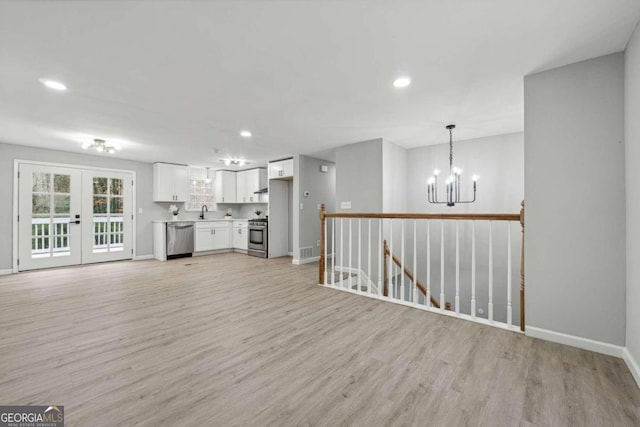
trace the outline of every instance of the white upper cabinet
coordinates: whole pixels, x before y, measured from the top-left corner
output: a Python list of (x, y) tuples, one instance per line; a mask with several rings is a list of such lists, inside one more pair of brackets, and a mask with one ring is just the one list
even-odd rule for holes
[(154, 179), (153, 184), (153, 200), (156, 202), (186, 202), (189, 198), (189, 182), (188, 167), (183, 165), (179, 165), (163, 163), (154, 163), (153, 168)]
[(269, 179), (288, 178), (293, 177), (294, 171), (293, 162), (293, 158), (290, 159), (282, 160), (269, 163)]
[(215, 172), (215, 195), (217, 203), (237, 203), (236, 190), (237, 192), (236, 183), (236, 172), (230, 171), (220, 170)]
[(236, 173), (236, 198), (238, 203), (248, 203), (248, 193), (247, 189), (248, 171), (241, 171)]
[(237, 199), (239, 203), (261, 203), (260, 195), (255, 193), (267, 187), (267, 171), (262, 168), (253, 169), (237, 172)]

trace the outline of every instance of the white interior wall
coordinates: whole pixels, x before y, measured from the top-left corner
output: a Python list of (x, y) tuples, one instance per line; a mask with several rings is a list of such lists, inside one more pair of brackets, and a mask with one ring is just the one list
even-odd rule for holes
[(386, 213), (395, 212), (406, 212), (407, 198), (407, 150), (391, 142), (385, 140), (382, 144), (382, 212)]
[[(317, 243), (320, 238), (321, 228), (319, 217), (319, 206), (324, 204), (328, 212), (335, 212), (335, 194), (336, 190), (335, 171), (335, 164), (329, 161), (301, 155), (298, 160), (299, 172), (296, 176), (299, 182), (298, 193), (299, 232), (298, 236), (299, 248), (312, 247), (312, 257), (320, 256), (320, 248)], [(320, 170), (321, 164), (327, 166), (327, 173)], [(294, 254), (294, 259), (300, 259), (299, 251)], [(305, 196), (306, 191), (309, 195)]]
[(640, 254), (640, 224), (638, 220), (640, 216), (640, 194), (637, 189), (640, 179), (640, 114), (640, 27), (636, 29), (627, 47), (625, 55), (625, 135), (626, 207), (627, 246), (626, 261), (627, 272), (626, 307), (626, 346), (629, 353), (634, 360), (636, 380), (640, 386), (640, 310), (637, 305), (640, 300)]
[[(336, 165), (336, 195), (335, 204), (337, 212), (381, 212), (383, 204), (382, 187), (383, 176), (382, 169), (382, 139), (377, 139), (344, 146), (337, 148), (335, 153)], [(351, 209), (346, 210), (341, 208), (341, 202), (351, 202)]]
[(616, 345), (625, 345), (625, 218), (624, 153), (624, 58), (622, 52), (531, 75), (525, 77), (525, 153), (527, 326), (543, 329)]

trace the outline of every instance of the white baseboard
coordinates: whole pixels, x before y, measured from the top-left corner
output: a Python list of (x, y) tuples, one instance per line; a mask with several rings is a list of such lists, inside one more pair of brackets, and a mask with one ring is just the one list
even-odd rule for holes
[(566, 334), (554, 331), (532, 327), (527, 325), (525, 329), (525, 335), (582, 349), (617, 357), (622, 358), (625, 348), (621, 346), (598, 341)]
[(154, 255), (152, 254), (147, 254), (145, 255), (140, 255), (134, 256), (133, 260), (136, 261), (145, 260), (154, 259)]
[(297, 265), (311, 263), (319, 261), (320, 257), (318, 256), (309, 258), (301, 259), (292, 259), (292, 264)]
[(631, 372), (639, 388), (640, 388), (640, 367), (636, 361), (628, 350), (628, 348), (624, 348), (623, 354), (623, 358), (627, 366)]
[(288, 257), (289, 256), (293, 256), (293, 252), (287, 252)]
[(6, 275), (11, 274), (13, 273), (13, 269), (1, 269), (0, 271), (0, 275)]

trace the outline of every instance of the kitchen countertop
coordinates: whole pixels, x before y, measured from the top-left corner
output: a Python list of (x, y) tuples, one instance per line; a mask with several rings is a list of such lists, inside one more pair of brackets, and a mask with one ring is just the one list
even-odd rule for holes
[(161, 220), (154, 220), (151, 222), (156, 223), (163, 223), (184, 222), (203, 222), (226, 221), (248, 221), (248, 219), (237, 218), (225, 219), (224, 218), (212, 219), (205, 218), (204, 220), (197, 218), (199, 219), (183, 219), (173, 220), (169, 219)]

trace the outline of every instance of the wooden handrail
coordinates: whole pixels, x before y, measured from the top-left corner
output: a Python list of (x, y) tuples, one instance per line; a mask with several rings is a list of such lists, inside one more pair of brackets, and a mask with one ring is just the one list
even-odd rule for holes
[[(426, 296), (427, 292), (426, 288), (423, 286), (419, 280), (414, 280), (413, 274), (408, 270), (406, 266), (402, 266), (402, 262), (399, 260), (395, 254), (392, 255), (388, 246), (386, 240), (384, 240), (384, 247), (385, 257), (391, 255), (394, 263), (399, 267), (403, 268), (405, 274), (406, 274), (410, 281), (415, 282), (417, 288)], [(430, 301), (436, 308), (440, 308), (439, 302), (430, 294)], [(387, 278), (385, 274), (385, 296), (387, 296)], [(386, 261), (385, 263), (385, 270), (386, 268)]]
[(453, 220), (468, 220), (503, 221), (521, 221), (521, 214), (438, 214), (416, 213), (329, 213), (321, 211), (321, 218), (352, 218), (375, 219), (430, 219)]
[[(520, 328), (524, 333), (525, 327), (525, 249), (524, 210), (525, 204), (522, 200), (521, 207), (519, 214), (437, 214), (415, 213), (327, 213), (324, 203), (321, 206), (320, 214), (321, 224), (321, 229), (319, 273), (319, 283), (324, 285), (326, 282), (325, 235), (326, 231), (325, 224), (326, 218), (352, 218), (375, 219), (423, 219), (446, 220), (468, 220), (472, 221), (476, 220), (491, 221), (516, 221), (520, 222), (522, 231), (521, 252), (521, 275), (520, 298)], [(384, 293), (386, 297), (388, 293), (387, 283), (388, 279), (387, 265), (385, 261), (384, 266)], [(426, 296), (426, 291), (423, 285), (417, 281), (417, 286)], [(405, 268), (405, 273), (413, 280), (413, 275)], [(431, 302), (439, 308), (439, 303), (431, 297)], [(392, 258), (397, 265), (401, 266), (394, 254)], [(385, 241), (385, 257), (388, 255)], [(451, 304), (447, 303), (445, 305), (449, 309)]]

